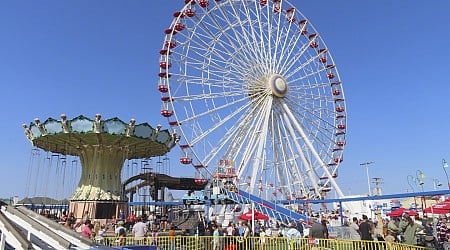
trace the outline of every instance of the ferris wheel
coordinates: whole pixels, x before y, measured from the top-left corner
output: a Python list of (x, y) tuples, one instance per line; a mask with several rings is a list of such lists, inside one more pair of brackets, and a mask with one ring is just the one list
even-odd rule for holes
[(164, 32), (164, 40), (160, 52), (158, 89), (161, 94), (161, 115), (166, 117), (181, 149), (180, 165), (193, 165), (200, 177), (209, 178), (219, 176), (232, 179), (238, 188), (267, 199), (310, 199), (323, 198), (328, 191), (334, 190), (338, 196), (344, 196), (335, 180), (338, 174), (338, 166), (342, 162), (346, 131), (346, 109), (343, 89), (337, 69), (329, 51), (320, 35), (302, 13), (287, 1), (279, 0), (194, 0), (186, 0), (184, 6), (173, 14), (173, 20)]

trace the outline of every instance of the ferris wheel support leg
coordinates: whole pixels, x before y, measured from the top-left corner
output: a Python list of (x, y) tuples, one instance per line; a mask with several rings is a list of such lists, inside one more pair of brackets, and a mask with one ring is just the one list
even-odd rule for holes
[[(299, 144), (295, 139), (294, 142), (294, 143), (297, 148), (297, 150), (299, 153), (301, 159), (307, 170), (308, 177), (309, 177), (313, 185), (314, 189), (315, 190), (319, 190), (317, 182), (313, 175), (313, 170), (310, 163), (306, 158)], [(295, 137), (295, 132), (294, 132), (290, 122), (291, 120), (286, 116), (286, 112), (284, 115), (285, 124), (287, 124), (288, 130), (290, 134), (294, 139)], [(302, 130), (300, 129), (303, 135), (304, 134)], [(319, 195), (321, 194), (317, 193), (315, 194)]]
[[(267, 138), (268, 130), (268, 125), (270, 118), (270, 116), (271, 112), (267, 112), (264, 114), (264, 118), (262, 123), (259, 123), (261, 130), (261, 134), (258, 138), (258, 142), (259, 142), (256, 155), (255, 160), (253, 164), (253, 169), (250, 187), (251, 192), (252, 192), (255, 186), (256, 182), (256, 178), (259, 168), (264, 168), (261, 164), (261, 159), (263, 159), (264, 146)], [(266, 105), (267, 106), (271, 106), (272, 104), (272, 99), (271, 97)]]
[(304, 139), (305, 143), (311, 151), (313, 155), (320, 164), (334, 188), (339, 196), (339, 197), (343, 197), (344, 196), (342, 191), (337, 184), (328, 169), (326, 165), (320, 157), (319, 155), (313, 146), (310, 140), (308, 139), (300, 125), (297, 121), (292, 113), (285, 103), (284, 102), (283, 107), (283, 108), (291, 119), (291, 121), (294, 121), (294, 125), (295, 127), (302, 137)]

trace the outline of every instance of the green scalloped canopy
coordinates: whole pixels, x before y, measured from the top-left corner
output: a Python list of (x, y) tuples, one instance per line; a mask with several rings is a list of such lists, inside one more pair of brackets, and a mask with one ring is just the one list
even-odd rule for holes
[(170, 134), (168, 130), (159, 130), (152, 127), (147, 123), (144, 123), (134, 126), (133, 134), (127, 135), (128, 124), (115, 117), (113, 118), (101, 121), (102, 129), (100, 133), (94, 132), (94, 120), (88, 118), (81, 115), (68, 121), (69, 127), (69, 132), (63, 130), (62, 124), (61, 120), (57, 120), (49, 117), (43, 124), (47, 133), (43, 135), (35, 123), (31, 123), (29, 127), (33, 135), (32, 144), (46, 151), (67, 155), (80, 156), (80, 148), (92, 147), (111, 148), (111, 150), (119, 150), (127, 152), (125, 159), (146, 158), (167, 154), (175, 145), (174, 139)]

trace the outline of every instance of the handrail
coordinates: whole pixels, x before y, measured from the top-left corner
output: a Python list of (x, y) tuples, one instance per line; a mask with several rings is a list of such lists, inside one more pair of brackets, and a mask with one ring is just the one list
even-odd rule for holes
[[(24, 249), (32, 249), (32, 243), (26, 239), (26, 237), (21, 233), (19, 229), (13, 226), (12, 227), (12, 222), (0, 211), (0, 230), (2, 234), (6, 237), (5, 241), (12, 245), (17, 249), (21, 248)], [(0, 241), (0, 249), (4, 249), (5, 248), (4, 243), (1, 239)]]
[(84, 248), (89, 248), (92, 244), (92, 242), (73, 230), (68, 228), (61, 224), (32, 211), (22, 206), (18, 206), (16, 209), (28, 217), (41, 224), (48, 229), (57, 234), (62, 236), (65, 239), (69, 241), (73, 245)]
[(284, 223), (288, 223), (292, 221), (298, 221), (301, 219), (308, 222), (308, 218), (306, 216), (285, 208), (275, 203), (268, 201), (239, 189), (234, 192), (224, 188), (223, 187), (222, 192), (229, 197), (228, 198), (233, 200), (239, 203), (248, 204), (252, 203), (255, 208), (264, 213), (270, 217), (283, 221)]
[(35, 235), (42, 240), (48, 244), (52, 245), (56, 249), (69, 249), (72, 243), (65, 239), (61, 236), (50, 230), (38, 222), (28, 217), (14, 207), (2, 207), (2, 213), (10, 220), (20, 224), (22, 227), (30, 233)]

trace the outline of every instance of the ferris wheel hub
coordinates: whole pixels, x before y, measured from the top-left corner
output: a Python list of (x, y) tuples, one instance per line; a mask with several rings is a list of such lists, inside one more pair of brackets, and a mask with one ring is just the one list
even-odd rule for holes
[(282, 76), (278, 74), (275, 74), (270, 77), (269, 82), (272, 92), (275, 96), (280, 97), (285, 97), (288, 91), (288, 85), (286, 81)]

